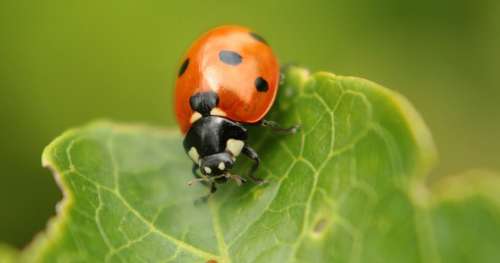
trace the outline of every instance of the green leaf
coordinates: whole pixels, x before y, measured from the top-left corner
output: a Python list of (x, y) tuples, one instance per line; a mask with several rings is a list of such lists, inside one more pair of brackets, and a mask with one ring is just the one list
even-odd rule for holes
[(1, 244), (0, 245), (0, 263), (8, 263), (15, 262), (15, 260), (19, 255), (18, 251), (8, 246)]
[[(181, 148), (182, 136), (176, 132), (140, 126), (123, 125), (101, 122), (67, 132), (46, 148), (43, 157), (44, 165), (52, 169), (65, 197), (58, 207), (58, 216), (51, 221), (45, 234), (39, 235), (34, 242), (23, 254), (22, 259), (27, 262), (203, 262), (211, 260), (221, 262), (496, 262), (500, 256), (500, 179), (494, 175), (475, 173), (446, 178), (428, 186), (425, 179), (436, 159), (434, 145), (425, 124), (407, 100), (395, 93), (363, 79), (337, 76), (329, 73), (310, 74), (301, 68), (289, 67), (285, 73), (285, 82), (280, 89), (279, 97), (269, 118), (285, 125), (302, 124), (299, 134), (284, 136), (255, 128), (251, 130), (251, 145), (257, 149), (263, 161), (257, 176), (270, 180), (268, 184), (259, 186), (249, 183), (240, 188), (233, 182), (222, 186), (205, 204), (194, 205), (193, 201), (207, 193), (207, 189), (200, 185), (187, 186), (186, 182), (191, 179), (191, 162)], [(248, 162), (242, 161), (237, 170), (242, 175), (248, 168)]]

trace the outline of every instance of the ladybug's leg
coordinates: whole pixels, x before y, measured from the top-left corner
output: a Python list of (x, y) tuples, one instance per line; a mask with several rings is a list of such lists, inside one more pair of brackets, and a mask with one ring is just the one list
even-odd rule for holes
[(215, 193), (217, 190), (216, 183), (214, 182), (212, 182), (210, 188), (210, 194), (208, 195)]
[[(210, 193), (207, 194), (195, 200), (194, 203), (195, 205), (199, 205), (203, 204), (207, 202), (209, 197), (217, 191), (216, 183), (214, 182), (213, 181), (210, 185)], [(208, 184), (205, 180), (205, 182), (201, 182), (208, 186)]]
[(194, 163), (193, 164), (192, 169), (192, 173), (195, 178), (200, 178), (200, 175), (198, 174), (199, 166), (198, 164)]
[(259, 124), (263, 127), (267, 127), (271, 128), (272, 131), (279, 133), (289, 134), (293, 134), (297, 132), (300, 127), (299, 125), (294, 125), (290, 127), (284, 128), (286, 127), (282, 127), (277, 123), (273, 121), (266, 120), (262, 120)]
[(211, 185), (207, 182), (206, 178), (204, 178), (198, 173), (199, 169), (199, 165), (195, 163), (193, 163), (192, 169), (192, 173), (195, 178), (195, 179), (189, 181), (188, 184), (189, 186), (193, 184), (194, 182), (198, 181), (205, 186), (209, 187)]
[(248, 175), (249, 178), (253, 180), (256, 184), (262, 184), (266, 182), (264, 179), (261, 179), (254, 176), (254, 174), (258, 168), (260, 163), (260, 159), (257, 153), (253, 149), (248, 146), (244, 146), (242, 150), (242, 153), (254, 161), (254, 163), (252, 166)]
[(238, 186), (242, 186), (245, 182), (246, 184), (246, 179), (245, 179), (238, 175), (230, 174), (230, 178), (234, 180), (237, 184)]

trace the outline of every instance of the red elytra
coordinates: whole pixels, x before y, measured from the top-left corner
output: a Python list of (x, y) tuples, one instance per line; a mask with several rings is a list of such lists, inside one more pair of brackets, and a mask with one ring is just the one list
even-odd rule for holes
[(192, 95), (199, 92), (214, 91), (219, 97), (219, 109), (215, 115), (222, 115), (231, 120), (244, 123), (255, 123), (261, 120), (268, 112), (275, 100), (278, 88), (280, 72), (277, 58), (263, 38), (247, 28), (238, 26), (221, 26), (206, 33), (194, 43), (185, 56), (179, 70), (175, 91), (175, 108), (177, 120), (183, 133), (187, 132), (191, 125), (190, 119), (193, 113), (189, 101)]

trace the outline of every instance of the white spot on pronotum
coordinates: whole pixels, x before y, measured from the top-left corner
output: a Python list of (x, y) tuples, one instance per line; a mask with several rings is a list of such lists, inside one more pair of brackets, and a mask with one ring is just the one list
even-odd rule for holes
[(191, 147), (188, 153), (188, 154), (192, 160), (196, 163), (200, 162), (199, 161), (199, 155), (195, 147)]
[(217, 116), (226, 116), (226, 113), (219, 108), (217, 107), (213, 108), (210, 112), (210, 115)]
[(224, 162), (220, 162), (218, 166), (218, 169), (222, 171), (224, 171), (226, 167), (225, 168), (225, 163)]
[(229, 139), (226, 144), (226, 150), (227, 150), (232, 153), (233, 156), (238, 156), (241, 152), (241, 151), (244, 146), (244, 142), (240, 140), (233, 139)]
[(205, 170), (206, 174), (210, 174), (212, 172), (211, 168), (207, 167), (204, 167), (204, 172)]
[(190, 121), (190, 123), (194, 123), (195, 122), (203, 116), (198, 112), (194, 112), (191, 116)]

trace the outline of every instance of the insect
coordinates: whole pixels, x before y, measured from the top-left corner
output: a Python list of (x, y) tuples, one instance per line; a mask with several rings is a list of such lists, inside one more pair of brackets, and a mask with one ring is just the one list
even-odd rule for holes
[(278, 132), (295, 133), (299, 126), (281, 128), (277, 123), (263, 119), (275, 101), (280, 79), (280, 71), (278, 62), (270, 47), (262, 37), (247, 28), (238, 26), (221, 26), (206, 33), (194, 43), (184, 57), (178, 72), (175, 91), (175, 108), (177, 121), (184, 136), (183, 147), (193, 162), (192, 172), (196, 179), (189, 182), (200, 181), (210, 187), (210, 194), (217, 190), (216, 183), (223, 183), (232, 178), (239, 185), (247, 181), (242, 177), (230, 173), (238, 155), (242, 154), (254, 161), (247, 177), (260, 184), (265, 181), (254, 176), (260, 162), (258, 154), (247, 144), (248, 134), (246, 126), (251, 125), (267, 126)]

